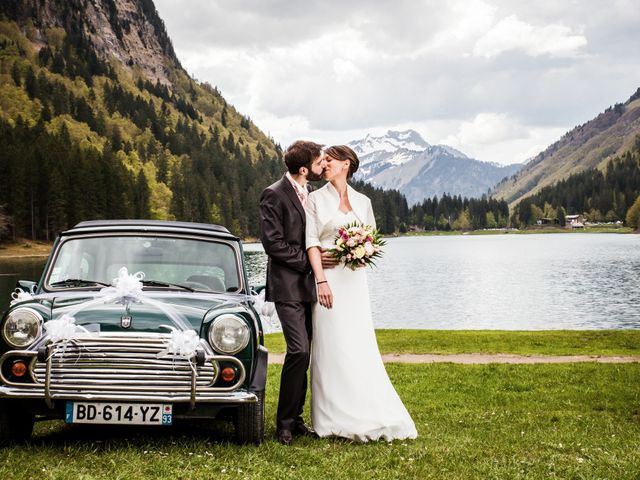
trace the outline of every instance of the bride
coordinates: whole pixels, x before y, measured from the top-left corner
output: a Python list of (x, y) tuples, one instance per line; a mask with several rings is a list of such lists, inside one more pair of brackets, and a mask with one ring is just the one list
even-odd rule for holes
[(342, 265), (329, 269), (322, 269), (321, 250), (333, 247), (338, 227), (356, 222), (376, 228), (370, 199), (353, 189), (347, 182), (358, 168), (359, 161), (356, 154), (347, 146), (333, 146), (324, 150), (326, 166), (322, 177), (329, 182), (325, 186), (311, 193), (307, 201), (306, 244), (317, 286), (318, 302), (314, 305), (312, 318), (314, 337), (311, 355), (311, 414), (313, 427), (319, 436), (337, 436), (363, 442), (382, 438), (388, 441), (417, 437), (415, 425), (391, 383), (384, 367), (377, 345), (372, 319), (365, 268), (351, 270)]

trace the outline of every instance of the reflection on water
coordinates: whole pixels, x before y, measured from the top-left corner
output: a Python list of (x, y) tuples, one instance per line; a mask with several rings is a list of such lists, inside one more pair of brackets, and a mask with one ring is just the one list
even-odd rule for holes
[[(384, 256), (375, 269), (367, 270), (374, 320), (377, 328), (539, 330), (544, 329), (640, 329), (640, 310), (638, 306), (640, 287), (640, 236), (612, 234), (548, 234), (540, 235), (454, 236), (405, 237), (388, 240)], [(246, 250), (261, 252), (261, 245), (248, 245)], [(262, 254), (263, 272), (267, 258)]]
[[(381, 328), (540, 330), (545, 329), (640, 329), (640, 310), (638, 304), (640, 285), (640, 235), (594, 234), (553, 234), (549, 235), (458, 236), (452, 237), (407, 237), (388, 240), (384, 255), (376, 269), (367, 270), (375, 326)], [(38, 281), (45, 259), (25, 259), (18, 261), (0, 261), (0, 308), (7, 308), (9, 295), (18, 278)], [(266, 257), (260, 244), (245, 244), (244, 249), (250, 286), (265, 284)]]
[(266, 256), (262, 250), (254, 250), (253, 244), (249, 244), (248, 250), (245, 245), (244, 255), (249, 285), (255, 288), (266, 284), (266, 271), (267, 265)]
[(17, 280), (24, 280), (39, 281), (46, 262), (46, 257), (33, 257), (29, 258), (5, 259), (0, 258), (0, 312), (4, 312), (8, 306), (10, 301), (10, 294), (14, 291)]

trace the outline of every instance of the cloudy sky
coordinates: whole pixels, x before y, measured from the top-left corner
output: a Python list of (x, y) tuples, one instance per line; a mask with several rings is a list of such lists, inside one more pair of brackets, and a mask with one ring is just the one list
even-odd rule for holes
[(480, 160), (504, 163), (522, 162), (541, 151), (569, 129), (594, 117), (610, 105), (627, 100), (640, 85), (640, 9), (637, 0), (445, 0), (154, 0), (184, 68), (197, 79), (218, 86), (225, 98), (284, 147), (296, 138), (306, 138), (329, 144), (344, 143), (372, 134), (380, 135), (391, 129), (416, 129), (430, 144), (446, 143)]

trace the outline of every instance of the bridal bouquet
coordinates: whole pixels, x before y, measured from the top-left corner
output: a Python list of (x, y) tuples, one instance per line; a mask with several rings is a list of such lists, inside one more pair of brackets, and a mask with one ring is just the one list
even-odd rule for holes
[(361, 266), (371, 265), (375, 265), (374, 259), (382, 255), (382, 248), (385, 244), (377, 230), (368, 225), (362, 225), (357, 223), (353, 223), (339, 228), (335, 238), (334, 247), (330, 250), (337, 259), (353, 270)]

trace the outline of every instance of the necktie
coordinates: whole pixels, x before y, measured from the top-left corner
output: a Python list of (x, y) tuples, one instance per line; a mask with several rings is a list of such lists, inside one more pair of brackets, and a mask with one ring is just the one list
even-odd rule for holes
[(306, 204), (308, 196), (308, 192), (306, 188), (302, 189), (299, 189), (297, 190), (298, 196), (300, 200), (303, 207), (306, 207)]

